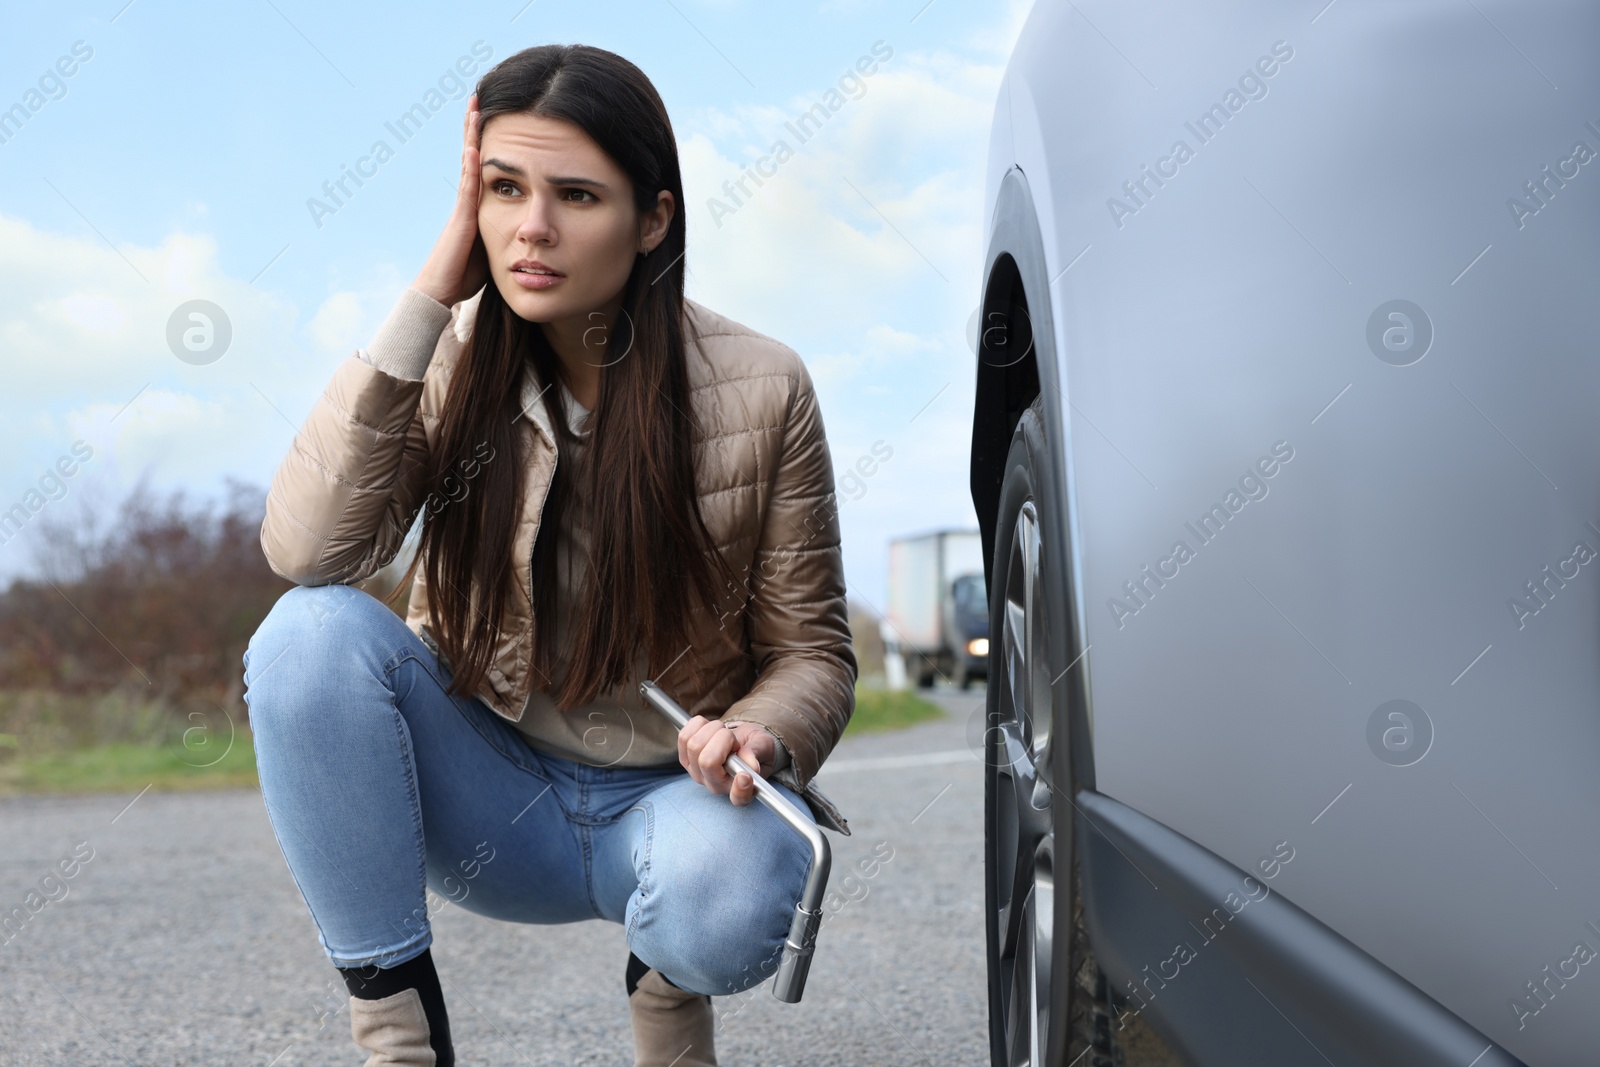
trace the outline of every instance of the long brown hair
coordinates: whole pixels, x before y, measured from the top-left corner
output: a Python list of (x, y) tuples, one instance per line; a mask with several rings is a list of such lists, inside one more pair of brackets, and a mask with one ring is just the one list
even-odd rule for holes
[[(504, 615), (504, 595), (524, 561), (511, 559), (524, 489), (526, 461), (519, 448), (520, 382), (525, 360), (532, 359), (556, 433), (558, 459), (532, 554), (535, 688), (548, 685), (555, 672), (557, 640), (568, 647), (565, 675), (550, 696), (565, 711), (623, 683), (641, 648), (653, 678), (675, 667), (674, 678), (691, 675), (697, 658), (688, 647), (694, 593), (700, 609), (714, 611), (737, 584), (699, 509), (693, 453), (701, 433), (693, 421), (684, 336), (685, 214), (677, 145), (663, 102), (642, 70), (615, 53), (589, 46), (547, 44), (520, 50), (484, 74), (477, 87), (483, 128), (496, 114), (523, 112), (563, 120), (581, 128), (628, 174), (640, 213), (654, 207), (659, 189), (669, 189), (676, 203), (666, 237), (650, 253), (638, 255), (622, 294), (622, 310), (606, 343), (598, 404), (590, 419), (584, 483), (590, 568), (566, 635), (542, 623), (555, 617), (558, 517), (575, 489), (564, 443), (573, 440), (557, 391), (560, 361), (537, 324), (525, 321), (507, 305), (492, 278), (482, 291), (473, 328), (448, 387), (435, 447), (430, 454), (429, 486), (438, 488), (472, 470), (465, 494), (425, 514), (416, 560), (425, 559), (429, 624), (453, 675), (452, 693), (476, 694), (492, 662)], [(716, 628), (730, 647), (741, 647), (723, 627)]]

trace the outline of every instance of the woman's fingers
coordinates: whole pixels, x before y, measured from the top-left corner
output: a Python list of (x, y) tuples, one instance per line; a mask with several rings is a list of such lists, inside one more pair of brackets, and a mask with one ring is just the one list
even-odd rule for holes
[(697, 742), (701, 725), (708, 721), (703, 715), (695, 715), (681, 728), (677, 736), (680, 762), (696, 782), (703, 782), (698, 763), (698, 748), (703, 746), (703, 742)]
[(715, 792), (722, 793), (727, 791), (730, 778), (725, 768), (728, 757), (733, 752), (735, 739), (732, 732), (714, 722), (708, 724), (704, 731), (708, 736), (699, 754), (699, 763), (702, 773), (702, 780)]
[(730, 779), (724, 766), (736, 743), (733, 732), (723, 727), (720, 722), (696, 714), (680, 731), (678, 736), (680, 761), (694, 780), (717, 792), (727, 792)]
[(755, 791), (753, 781), (747, 773), (740, 771), (733, 779), (729, 795), (732, 803), (741, 806), (748, 804), (753, 799)]
[[(733, 803), (741, 806), (750, 803), (756, 794), (753, 779), (743, 771), (730, 776), (725, 768), (729, 757), (740, 749), (739, 732), (727, 728), (719, 721), (696, 715), (689, 720), (678, 734), (679, 759), (694, 780), (715, 793), (727, 794)], [(747, 751), (744, 755), (746, 763), (758, 768), (763, 766), (762, 757)]]
[(461, 208), (471, 212), (472, 218), (476, 221), (478, 195), (481, 179), (481, 168), (478, 160), (479, 148), (476, 133), (480, 116), (476, 104), (476, 96), (470, 97), (465, 121), (460, 190)]
[(481, 114), (475, 92), (469, 98), (464, 120), (462, 159), (457, 200), (447, 221), (413, 285), (440, 303), (450, 306), (482, 288), (491, 277), (488, 260), (478, 225), (478, 212), (481, 195), (480, 138)]
[[(717, 722), (695, 714), (678, 734), (680, 760), (694, 780), (713, 789), (726, 781), (727, 776), (721, 765), (726, 759), (731, 739), (723, 741), (720, 735), (731, 734)], [(721, 749), (720, 760), (715, 754)]]

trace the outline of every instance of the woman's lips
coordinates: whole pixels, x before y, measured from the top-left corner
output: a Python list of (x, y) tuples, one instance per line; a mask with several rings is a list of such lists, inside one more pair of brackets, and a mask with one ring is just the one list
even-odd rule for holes
[(565, 275), (555, 275), (531, 273), (513, 270), (512, 277), (517, 283), (527, 289), (540, 290), (550, 288), (564, 279)]

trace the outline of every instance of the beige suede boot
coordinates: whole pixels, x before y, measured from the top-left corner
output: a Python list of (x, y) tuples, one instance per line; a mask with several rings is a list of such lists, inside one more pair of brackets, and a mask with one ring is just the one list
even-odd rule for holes
[(420, 993), (414, 988), (409, 988), (385, 998), (373, 1000), (351, 997), (349, 1006), (352, 1036), (358, 1046), (371, 1053), (363, 1067), (435, 1067), (437, 1056), (430, 1044), (430, 1030)]
[(635, 1051), (635, 1067), (718, 1067), (714, 1049), (714, 1017), (709, 995), (688, 992), (673, 985), (657, 970), (650, 968), (637, 975), (636, 964), (630, 972), (629, 1000)]

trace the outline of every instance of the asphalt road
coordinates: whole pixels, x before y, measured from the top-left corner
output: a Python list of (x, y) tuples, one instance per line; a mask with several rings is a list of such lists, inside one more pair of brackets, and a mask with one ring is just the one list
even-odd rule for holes
[[(276, 843), (257, 790), (0, 800), (0, 913), (19, 906), (62, 857), (91, 855), (14, 936), (0, 928), (0, 1062), (10, 1067), (122, 1065), (355, 1066), (364, 1055), (351, 1040), (344, 994)], [(982, 870), (982, 763), (968, 742), (983, 690), (938, 692), (948, 718), (888, 735), (848, 739), (834, 752), (817, 781), (851, 821), (852, 836), (829, 834), (834, 859), (830, 887), (855, 897), (825, 917), (803, 1001), (778, 1003), (768, 982), (736, 997), (717, 998), (719, 1060), (724, 1066), (817, 1067), (976, 1065), (987, 1063)], [(621, 925), (597, 921), (549, 927), (497, 922), (447, 904), (434, 918), (434, 953), (443, 981), (461, 1065), (631, 1065), (632, 1049), (623, 979), (627, 948)], [(842, 883), (874, 851), (894, 854), (871, 878)]]

